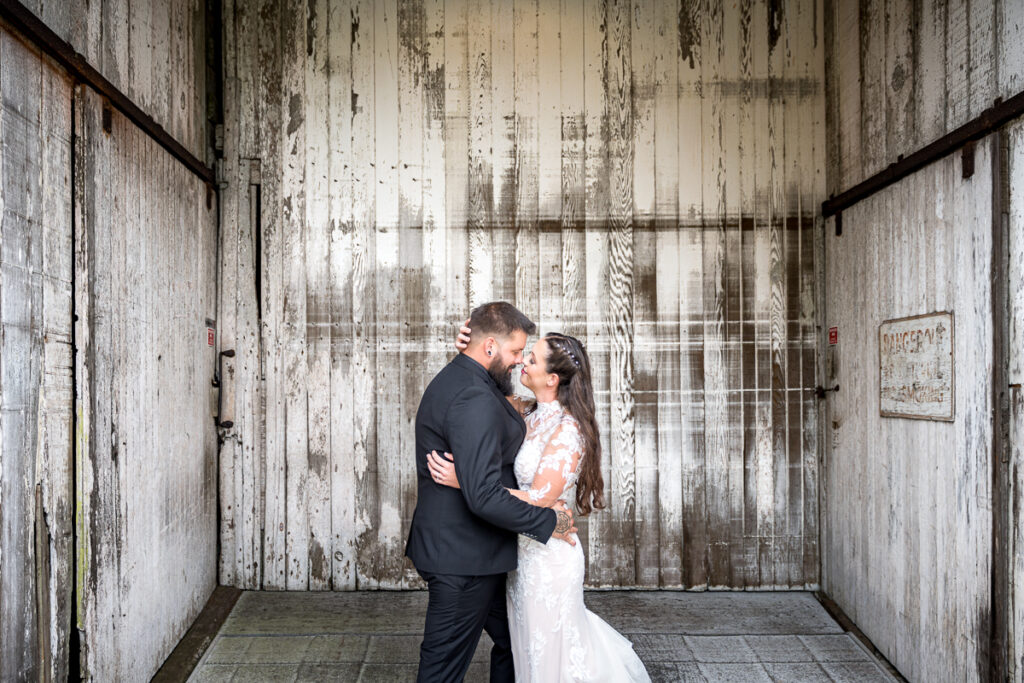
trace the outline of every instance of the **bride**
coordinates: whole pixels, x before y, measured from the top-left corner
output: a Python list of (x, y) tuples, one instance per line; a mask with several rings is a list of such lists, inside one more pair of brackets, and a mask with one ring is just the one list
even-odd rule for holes
[[(649, 676), (629, 641), (583, 605), (584, 553), (574, 534), (575, 546), (555, 539), (543, 544), (519, 535), (518, 568), (508, 574), (507, 605), (516, 680), (540, 683), (559, 681), (650, 681)], [(593, 398), (590, 360), (582, 344), (574, 337), (552, 332), (535, 343), (521, 370), (521, 383), (535, 394), (536, 402), (516, 397), (508, 398), (524, 417), (528, 432), (515, 460), (514, 468), (519, 488), (510, 493), (534, 505), (550, 507), (560, 500), (581, 516), (604, 507), (602, 474), (600, 470), (601, 448)], [(432, 478), (438, 483), (458, 488), (458, 480), (450, 459), (459, 455), (446, 454), (448, 460), (433, 452), (427, 456)], [(463, 326), (456, 347), (465, 348), (470, 330)]]

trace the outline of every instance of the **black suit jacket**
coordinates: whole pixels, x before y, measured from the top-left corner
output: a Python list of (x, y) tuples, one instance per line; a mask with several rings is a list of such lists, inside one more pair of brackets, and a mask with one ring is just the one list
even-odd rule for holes
[[(518, 487), (512, 465), (526, 434), (525, 423), (514, 407), (510, 405), (484, 367), (469, 357), (459, 354), (431, 381), (424, 393), (416, 417), (416, 462), (418, 478), (418, 498), (411, 525), (406, 551), (418, 571), (442, 574), (481, 575), (502, 573), (515, 569), (517, 562), (517, 532), (544, 543), (550, 538), (556, 523), (554, 510), (531, 505), (513, 496), (505, 489)], [(452, 453), (461, 489), (438, 485), (430, 476), (425, 455), (433, 450)]]

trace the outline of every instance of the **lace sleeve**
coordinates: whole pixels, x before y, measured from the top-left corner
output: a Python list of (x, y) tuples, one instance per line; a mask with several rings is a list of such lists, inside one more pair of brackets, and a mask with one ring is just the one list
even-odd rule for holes
[(527, 494), (532, 503), (539, 506), (549, 507), (557, 501), (566, 489), (575, 483), (577, 468), (582, 455), (582, 441), (576, 422), (570, 418), (563, 421), (554, 431), (545, 446), (533, 480)]

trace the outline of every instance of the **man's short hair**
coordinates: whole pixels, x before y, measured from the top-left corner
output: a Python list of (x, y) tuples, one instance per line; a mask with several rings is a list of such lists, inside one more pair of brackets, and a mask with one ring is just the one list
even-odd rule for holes
[(536, 326), (525, 314), (509, 303), (502, 301), (484, 303), (472, 310), (469, 325), (473, 342), (485, 337), (507, 338), (517, 331), (523, 331), (528, 335), (535, 334)]

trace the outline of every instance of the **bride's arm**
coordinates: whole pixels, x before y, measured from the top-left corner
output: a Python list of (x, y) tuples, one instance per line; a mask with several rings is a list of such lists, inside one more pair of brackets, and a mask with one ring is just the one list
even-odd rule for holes
[(582, 454), (582, 442), (576, 425), (569, 420), (558, 426), (545, 446), (530, 488), (524, 491), (512, 491), (513, 494), (536, 506), (551, 507), (557, 503), (567, 485), (570, 476), (575, 472)]

